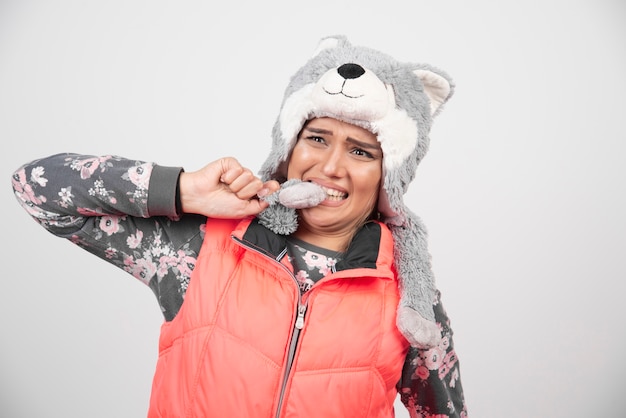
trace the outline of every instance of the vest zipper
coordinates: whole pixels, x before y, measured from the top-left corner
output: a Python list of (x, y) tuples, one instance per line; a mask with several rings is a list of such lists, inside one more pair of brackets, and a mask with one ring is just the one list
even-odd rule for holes
[(302, 301), (302, 295), (296, 277), (279, 260), (286, 254), (286, 250), (280, 253), (278, 259), (269, 256), (265, 253), (253, 247), (248, 245), (242, 240), (232, 235), (233, 240), (249, 250), (257, 253), (279, 264), (288, 274), (291, 278), (296, 288), (298, 297), (297, 316), (293, 327), (292, 334), (289, 345), (287, 361), (285, 366), (277, 408), (275, 417), (279, 418), (284, 401), (286, 387), (293, 364), (301, 330), (304, 326), (305, 315), (308, 307), (308, 297), (306, 301)]
[(298, 315), (295, 323), (295, 327), (299, 330), (303, 329), (304, 323), (304, 316), (306, 312), (307, 307), (306, 302), (304, 305), (300, 305), (298, 308)]
[(284, 372), (278, 404), (275, 417), (280, 418), (280, 413), (283, 405), (286, 387), (293, 364), (300, 333), (304, 325), (304, 318), (307, 308), (307, 303), (301, 303), (301, 299), (299, 296), (298, 312), (289, 346), (288, 356)]

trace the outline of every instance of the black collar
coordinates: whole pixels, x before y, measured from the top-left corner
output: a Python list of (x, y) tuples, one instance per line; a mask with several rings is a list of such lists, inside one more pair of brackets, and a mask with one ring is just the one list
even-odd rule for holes
[[(368, 222), (356, 233), (342, 259), (337, 263), (336, 267), (337, 271), (358, 268), (376, 268), (376, 262), (379, 254), (381, 234), (381, 228), (379, 224), (375, 222)], [(286, 241), (285, 236), (279, 235), (274, 233), (258, 222), (256, 217), (250, 224), (243, 236), (243, 240), (249, 245), (275, 259), (280, 260), (286, 253)]]

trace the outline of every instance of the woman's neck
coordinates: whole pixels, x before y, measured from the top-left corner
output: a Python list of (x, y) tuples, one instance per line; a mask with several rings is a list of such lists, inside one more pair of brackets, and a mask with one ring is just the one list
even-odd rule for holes
[(313, 245), (333, 251), (345, 252), (354, 234), (338, 233), (320, 233), (311, 231), (307, 228), (299, 227), (298, 230), (294, 232), (293, 236), (303, 241)]

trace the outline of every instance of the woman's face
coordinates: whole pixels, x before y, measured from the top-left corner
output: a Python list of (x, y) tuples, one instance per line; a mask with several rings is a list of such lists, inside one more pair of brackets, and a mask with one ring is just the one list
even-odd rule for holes
[(354, 231), (372, 212), (377, 202), (382, 172), (382, 151), (375, 135), (366, 129), (331, 118), (316, 118), (307, 122), (299, 135), (289, 160), (287, 177), (317, 183), (327, 191), (327, 197), (319, 206), (300, 210), (300, 224), (308, 233), (337, 236), (344, 234), (351, 236)]

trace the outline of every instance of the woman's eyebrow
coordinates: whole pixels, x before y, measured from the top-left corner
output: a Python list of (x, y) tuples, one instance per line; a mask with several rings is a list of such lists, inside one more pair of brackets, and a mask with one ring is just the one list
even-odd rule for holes
[(367, 149), (376, 150), (382, 150), (379, 142), (377, 140), (376, 143), (372, 143), (361, 141), (351, 137), (347, 137), (347, 142), (351, 143), (358, 146), (359, 147)]
[(313, 133), (322, 134), (331, 135), (334, 133), (330, 130), (312, 127), (305, 127), (304, 130), (309, 131)]

